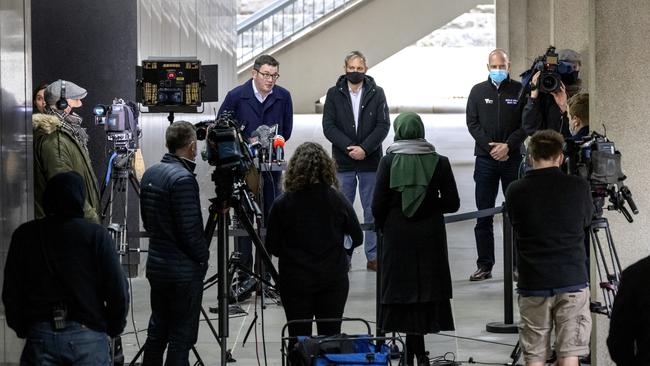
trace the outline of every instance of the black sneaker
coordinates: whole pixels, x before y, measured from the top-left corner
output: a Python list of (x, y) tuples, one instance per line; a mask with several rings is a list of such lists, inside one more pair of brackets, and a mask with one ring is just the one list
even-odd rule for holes
[(491, 269), (483, 268), (480, 267), (470, 276), (469, 280), (472, 281), (481, 281), (492, 278), (491, 271)]

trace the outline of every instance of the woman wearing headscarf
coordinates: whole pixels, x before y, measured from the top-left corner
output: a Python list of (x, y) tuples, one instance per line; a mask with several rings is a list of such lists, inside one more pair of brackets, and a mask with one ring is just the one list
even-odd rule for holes
[(378, 230), (383, 231), (383, 241), (379, 261), (381, 287), (379, 297), (379, 327), (385, 332), (406, 332), (406, 344), (409, 355), (408, 365), (413, 365), (413, 355), (417, 356), (417, 365), (428, 365), (429, 361), (424, 348), (424, 334), (454, 329), (451, 307), (452, 290), (447, 248), (445, 225), (443, 214), (457, 211), (460, 203), (457, 188), (448, 158), (436, 153), (434, 146), (425, 140), (424, 126), (419, 116), (411, 112), (400, 114), (394, 121), (395, 141), (387, 150), (379, 165), (373, 201), (373, 213)]

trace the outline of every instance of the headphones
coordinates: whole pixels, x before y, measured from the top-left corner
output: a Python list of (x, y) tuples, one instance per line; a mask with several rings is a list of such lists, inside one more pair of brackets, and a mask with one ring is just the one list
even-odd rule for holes
[(66, 97), (65, 85), (66, 81), (61, 79), (59, 79), (61, 82), (60, 98), (56, 103), (55, 105), (58, 110), (64, 110), (68, 107), (68, 103)]

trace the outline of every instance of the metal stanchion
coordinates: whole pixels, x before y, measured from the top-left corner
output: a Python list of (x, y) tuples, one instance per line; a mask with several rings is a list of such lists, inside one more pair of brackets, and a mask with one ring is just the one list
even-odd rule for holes
[(514, 323), (513, 314), (514, 310), (513, 303), (513, 254), (514, 232), (505, 208), (505, 204), (502, 204), (503, 210), (502, 214), (503, 220), (503, 242), (504, 264), (504, 322), (491, 322), (486, 325), (486, 331), (493, 333), (518, 333), (517, 324)]

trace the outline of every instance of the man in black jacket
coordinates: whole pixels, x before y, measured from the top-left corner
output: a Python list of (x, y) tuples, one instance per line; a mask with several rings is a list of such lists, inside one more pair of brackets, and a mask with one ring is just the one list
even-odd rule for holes
[(33, 220), (22, 225), (13, 233), (6, 263), (3, 292), (2, 296), (8, 325), (17, 332), (18, 337), (27, 339), (21, 358), (21, 365), (63, 364), (70, 365), (110, 365), (108, 336), (117, 337), (125, 328), (129, 297), (126, 278), (121, 268), (112, 238), (105, 228), (84, 219), (85, 181), (79, 173), (72, 171), (55, 175), (47, 182), (43, 196), (44, 218)]
[[(487, 67), (490, 75), (487, 80), (474, 86), (469, 95), (466, 112), (467, 127), (475, 140), (474, 154), (476, 158), (475, 163), (474, 178), (476, 185), (475, 194), (477, 209), (494, 208), (500, 181), (504, 193), (509, 184), (517, 178), (521, 157), (520, 148), (525, 136), (521, 126), (521, 105), (517, 98), (522, 85), (509, 77), (510, 64), (506, 52), (501, 49), (494, 49), (489, 55)], [(475, 236), (478, 255), (477, 269), (470, 277), (470, 281), (479, 281), (491, 278), (492, 268), (495, 262), (494, 249), (493, 216), (476, 219)]]
[(559, 61), (570, 63), (573, 67), (573, 73), (562, 75), (562, 85), (560, 89), (550, 94), (544, 93), (540, 94), (538, 88), (539, 70), (534, 74), (530, 83), (530, 93), (522, 114), (522, 127), (528, 136), (539, 130), (547, 129), (551, 129), (561, 133), (566, 138), (570, 136), (569, 121), (567, 114), (567, 99), (580, 92), (582, 88), (581, 78), (579, 80), (579, 73), (581, 66), (581, 55), (572, 49), (563, 49), (558, 52)]
[(515, 232), (515, 236), (518, 246), (518, 262), (519, 277), (518, 286), (520, 318), (520, 342), (527, 366), (534, 365), (543, 366), (551, 354), (551, 332), (555, 326), (555, 350), (560, 365), (579, 366), (578, 357), (588, 355), (591, 320), (587, 269), (585, 265), (586, 255), (584, 243), (585, 231), (592, 223), (593, 207), (590, 186), (587, 180), (577, 176), (563, 174), (559, 167), (564, 160), (562, 149), (564, 140), (558, 132), (551, 130), (542, 130), (532, 136), (529, 145), (532, 167), (523, 179), (513, 182), (506, 192), (506, 208)]
[(163, 352), (167, 346), (166, 365), (188, 365), (189, 350), (196, 343), (204, 279), (209, 261), (209, 243), (204, 234), (198, 183), (193, 173), (197, 149), (197, 139), (193, 124), (183, 121), (179, 121), (170, 125), (166, 132), (166, 145), (169, 151), (159, 163), (146, 170), (141, 183), (141, 211), (144, 227), (150, 236), (146, 272), (151, 288), (150, 294), (152, 311), (144, 354), (144, 365), (162, 365)]
[(624, 270), (622, 274), (620, 283), (613, 306), (607, 343), (610, 355), (618, 366), (650, 365), (650, 257), (646, 257)]
[[(376, 171), (382, 154), (382, 143), (388, 133), (390, 126), (389, 113), (383, 89), (375, 84), (374, 79), (366, 74), (368, 68), (365, 56), (360, 51), (353, 51), (345, 57), (344, 64), (345, 75), (339, 77), (336, 84), (328, 90), (324, 107), (322, 124), (325, 136), (332, 144), (332, 154), (338, 169), (337, 176), (341, 186), (341, 191), (353, 205), (358, 183), (361, 202), (363, 209), (364, 223), (373, 223), (371, 206), (376, 177)], [(376, 254), (376, 237), (374, 231), (365, 231), (365, 250), (368, 270), (376, 270), (377, 265)], [(346, 247), (350, 247), (350, 239), (346, 238)]]

